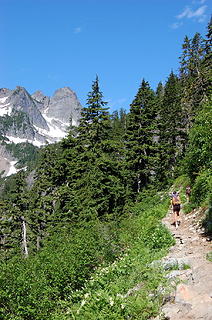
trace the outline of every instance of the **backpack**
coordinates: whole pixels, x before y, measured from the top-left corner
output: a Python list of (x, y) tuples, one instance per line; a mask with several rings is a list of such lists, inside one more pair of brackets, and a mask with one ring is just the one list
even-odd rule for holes
[(186, 186), (186, 194), (188, 194), (188, 196), (191, 192), (191, 189), (189, 185), (187, 188)]
[(172, 204), (174, 205), (182, 203), (180, 201), (179, 195), (175, 195), (177, 196), (173, 196), (172, 199)]

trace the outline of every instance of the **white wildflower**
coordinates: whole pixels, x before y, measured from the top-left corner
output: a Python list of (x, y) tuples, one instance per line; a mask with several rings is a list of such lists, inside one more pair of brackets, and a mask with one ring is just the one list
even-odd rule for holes
[(109, 298), (109, 302), (110, 306), (113, 306), (114, 305), (114, 301), (110, 296)]
[(84, 300), (82, 300), (81, 305), (82, 308), (85, 304), (87, 302)]

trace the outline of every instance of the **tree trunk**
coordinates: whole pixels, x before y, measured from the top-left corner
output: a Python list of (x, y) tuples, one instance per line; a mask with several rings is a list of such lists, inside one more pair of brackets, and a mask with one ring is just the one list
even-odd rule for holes
[(41, 237), (39, 233), (37, 236), (37, 241), (36, 246), (38, 252), (40, 249), (40, 247)]
[(25, 219), (22, 215), (21, 219), (22, 225), (22, 244), (23, 252), (25, 257), (28, 257), (27, 239), (27, 236), (26, 223)]
[(137, 179), (137, 193), (139, 193), (141, 188), (141, 183), (140, 174), (138, 174)]

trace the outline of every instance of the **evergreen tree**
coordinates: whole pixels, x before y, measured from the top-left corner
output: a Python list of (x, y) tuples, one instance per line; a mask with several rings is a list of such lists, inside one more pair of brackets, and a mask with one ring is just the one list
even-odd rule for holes
[(111, 130), (111, 124), (108, 111), (106, 107), (107, 103), (103, 101), (103, 96), (100, 90), (98, 76), (93, 83), (92, 87), (92, 91), (88, 93), (87, 106), (82, 110), (80, 123), (78, 129), (76, 138), (71, 133), (63, 143), (64, 153), (66, 159), (67, 177), (66, 183), (61, 186), (58, 192), (61, 214), (65, 216), (71, 221), (88, 220), (94, 217), (103, 217), (114, 212), (115, 206), (117, 211), (119, 206), (122, 208), (124, 204), (123, 198), (124, 196), (124, 188), (122, 184), (118, 166), (117, 151), (117, 144), (112, 141), (110, 136)]
[(106, 108), (107, 102), (103, 102), (103, 95), (99, 87), (99, 80), (97, 75), (96, 78), (92, 85), (92, 91), (88, 93), (88, 96), (87, 100), (86, 107), (82, 109), (80, 122), (78, 130), (81, 141), (83, 140), (92, 147), (96, 144), (100, 142), (107, 137), (110, 124), (109, 119), (109, 114), (107, 106)]
[(159, 131), (159, 151), (158, 158), (159, 160), (157, 170), (157, 175), (161, 183), (167, 183), (169, 178), (173, 176), (174, 169), (176, 165), (178, 158), (183, 154), (186, 142), (184, 118), (183, 117), (181, 105), (181, 87), (180, 82), (176, 75), (172, 71), (165, 85), (163, 98), (162, 102), (162, 106), (159, 113), (159, 121), (158, 125)]
[(194, 117), (198, 109), (203, 102), (207, 100), (207, 91), (205, 81), (205, 73), (203, 64), (204, 60), (205, 50), (204, 46), (204, 41), (202, 37), (199, 33), (196, 33), (192, 39), (190, 39), (186, 36), (184, 40), (183, 48), (183, 52), (180, 58), (180, 77), (183, 89), (182, 100), (181, 102), (186, 122), (186, 128), (188, 132), (192, 126)]
[(150, 88), (149, 83), (143, 79), (137, 94), (130, 107), (130, 110), (126, 134), (126, 164), (128, 185), (131, 195), (138, 193), (149, 183), (152, 173), (155, 154), (155, 145), (153, 139), (155, 132), (156, 107), (156, 103), (154, 91)]
[(111, 138), (116, 140), (123, 141), (123, 136), (125, 135), (126, 131), (126, 127), (127, 117), (126, 110), (125, 110), (121, 108), (119, 111), (114, 111), (111, 116)]
[(163, 99), (164, 93), (164, 87), (162, 83), (163, 82), (159, 82), (159, 83), (156, 90), (156, 96), (159, 103), (158, 103), (159, 105), (160, 107)]
[(26, 258), (28, 255), (28, 215), (29, 199), (27, 190), (26, 185), (26, 176), (23, 171), (19, 171), (10, 181), (10, 185), (6, 184), (6, 186), (3, 195), (3, 200), (2, 205), (0, 210), (2, 218), (1, 221), (1, 237), (2, 249), (6, 256), (9, 254), (18, 253), (22, 253)]
[(189, 63), (191, 47), (190, 38), (189, 40), (188, 36), (185, 36), (183, 45), (182, 46), (183, 51), (181, 56), (180, 57), (180, 76), (183, 81), (185, 81), (189, 75)]
[(43, 149), (41, 155), (34, 179), (35, 180), (32, 188), (30, 191), (30, 224), (33, 236), (32, 235), (33, 241), (32, 247), (39, 250), (42, 245), (42, 240), (47, 236), (49, 229), (55, 226), (58, 222), (57, 217), (55, 211), (55, 207), (57, 195), (57, 189), (64, 181), (64, 168), (59, 160), (60, 148), (60, 144), (54, 144), (48, 146)]
[(208, 102), (210, 98), (212, 93), (211, 85), (212, 73), (212, 31), (212, 16), (211, 19), (208, 25), (206, 37), (204, 44), (204, 57), (202, 65), (202, 67), (204, 75), (203, 82), (204, 80), (204, 87), (207, 98), (207, 100)]

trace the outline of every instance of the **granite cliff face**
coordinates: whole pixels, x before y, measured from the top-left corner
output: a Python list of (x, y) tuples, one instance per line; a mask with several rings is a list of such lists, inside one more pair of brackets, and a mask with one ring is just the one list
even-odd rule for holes
[(5, 88), (0, 89), (0, 174), (3, 169), (7, 171), (1, 164), (12, 160), (5, 156), (6, 145), (12, 143), (21, 143), (28, 142), (39, 147), (48, 143), (53, 143), (60, 140), (66, 136), (68, 127), (70, 125), (77, 126), (80, 118), (81, 106), (76, 95), (68, 86), (57, 90), (52, 97), (45, 96), (40, 90), (31, 95), (27, 92), (25, 88), (19, 86), (12, 90)]
[(32, 96), (35, 100), (42, 104), (41, 111), (46, 117), (56, 119), (64, 123), (70, 123), (70, 120), (72, 120), (72, 125), (77, 125), (79, 118), (79, 114), (81, 107), (80, 103), (78, 102), (76, 94), (68, 87), (64, 87), (55, 91), (54, 95), (52, 97), (48, 97), (44, 96), (42, 92), (40, 91), (35, 92)]

